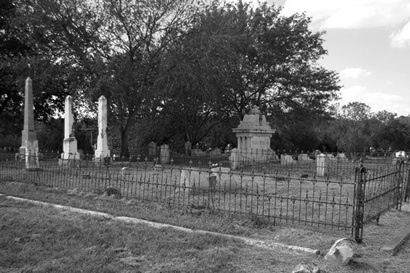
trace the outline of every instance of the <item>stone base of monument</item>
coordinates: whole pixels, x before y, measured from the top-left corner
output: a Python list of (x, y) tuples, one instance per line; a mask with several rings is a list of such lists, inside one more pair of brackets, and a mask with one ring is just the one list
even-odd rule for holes
[(229, 158), (230, 160), (231, 168), (234, 170), (239, 168), (240, 166), (247, 165), (255, 163), (267, 162), (271, 160), (276, 160), (277, 158), (276, 154), (271, 149), (257, 150), (243, 150), (233, 149)]
[(64, 139), (63, 146), (63, 154), (62, 152), (61, 157), (62, 159), (71, 160), (78, 160), (80, 159), (80, 155), (77, 149), (77, 142), (75, 138), (73, 137), (68, 138)]
[(95, 157), (93, 158), (93, 162), (97, 165), (110, 165), (111, 163), (111, 158), (107, 156), (108, 157)]
[(25, 165), (26, 169), (31, 169), (35, 170), (39, 169), (39, 157), (38, 148), (34, 147), (35, 148), (20, 147), (19, 154), (19, 156), (21, 161), (25, 161)]
[(80, 161), (79, 156), (78, 159), (69, 159), (59, 158), (58, 161), (59, 166), (72, 167), (79, 167)]

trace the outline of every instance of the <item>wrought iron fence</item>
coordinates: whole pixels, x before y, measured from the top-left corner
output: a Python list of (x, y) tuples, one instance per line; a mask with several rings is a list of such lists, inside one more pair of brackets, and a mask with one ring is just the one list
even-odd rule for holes
[(25, 162), (10, 155), (0, 155), (0, 179), (35, 183), (39, 185), (69, 189), (76, 189), (81, 192), (115, 194), (123, 197), (164, 203), (170, 206), (181, 206), (196, 209), (207, 209), (223, 211), (227, 213), (244, 214), (260, 217), (272, 224), (300, 225), (333, 228), (354, 232), (357, 240), (362, 240), (363, 225), (397, 204), (403, 184), (403, 164), (397, 165), (392, 173), (390, 164), (385, 168), (355, 169), (355, 176), (333, 176), (317, 177), (313, 175), (305, 175), (291, 168), (285, 172), (279, 169), (265, 169), (261, 172), (249, 171), (244, 168), (235, 170), (219, 165), (215, 167), (211, 161), (195, 164), (192, 160), (185, 164), (178, 165), (171, 159), (168, 164), (158, 164), (157, 159), (152, 162), (137, 157), (135, 161), (107, 160), (92, 161), (89, 157), (79, 160), (64, 160), (44, 155), (37, 168), (27, 169)]
[(357, 188), (355, 200), (356, 200), (355, 223), (355, 237), (357, 241), (361, 241), (364, 225), (369, 222), (375, 220), (378, 222), (381, 215), (392, 208), (400, 209), (403, 198), (402, 191), (404, 183), (404, 178), (408, 176), (409, 169), (404, 167), (406, 166), (403, 161), (399, 162), (395, 165), (394, 169), (389, 168), (383, 169), (370, 170), (363, 167), (359, 168), (356, 168), (356, 180)]

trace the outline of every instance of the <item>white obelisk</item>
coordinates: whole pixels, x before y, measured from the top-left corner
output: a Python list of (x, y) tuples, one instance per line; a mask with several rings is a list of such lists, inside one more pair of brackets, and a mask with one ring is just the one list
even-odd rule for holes
[(24, 127), (22, 133), (22, 144), (19, 152), (21, 157), (25, 156), (26, 169), (39, 169), (39, 153), (38, 142), (34, 122), (33, 99), (33, 95), (32, 80), (28, 77), (25, 83), (25, 91), (24, 114)]
[(101, 96), (98, 101), (98, 128), (97, 147), (95, 151), (95, 159), (97, 160), (103, 158), (110, 157), (110, 152), (108, 148), (107, 129), (107, 101), (105, 97)]
[(79, 160), (80, 158), (80, 154), (78, 153), (77, 146), (77, 141), (74, 134), (73, 127), (74, 120), (73, 115), (73, 105), (72, 98), (71, 96), (67, 96), (65, 100), (65, 104), (64, 125), (64, 131), (63, 152), (60, 158), (67, 160)]

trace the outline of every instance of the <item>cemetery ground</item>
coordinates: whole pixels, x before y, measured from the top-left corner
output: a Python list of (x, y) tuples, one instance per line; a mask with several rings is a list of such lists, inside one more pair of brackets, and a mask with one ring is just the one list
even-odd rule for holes
[[(0, 213), (0, 272), (209, 272), (291, 272), (294, 267), (302, 262), (313, 262), (327, 272), (407, 272), (410, 267), (410, 246), (408, 241), (394, 257), (379, 249), (398, 235), (409, 231), (410, 213), (392, 210), (382, 216), (378, 225), (374, 221), (365, 226), (364, 246), (360, 247), (356, 257), (345, 268), (325, 263), (323, 257), (337, 238), (345, 237), (347, 233), (332, 229), (319, 231), (312, 228), (281, 226), (273, 226), (262, 220), (252, 217), (237, 217), (233, 214), (226, 214), (193, 208), (171, 208), (158, 203), (137, 201), (133, 199), (116, 199), (111, 196), (101, 195), (71, 189), (51, 188), (36, 184), (0, 180)], [(111, 219), (100, 218), (9, 199), (5, 196), (16, 196), (33, 200), (103, 212), (116, 216), (127, 216), (199, 230), (203, 230), (262, 240), (266, 242), (276, 242), (319, 250), (320, 255), (278, 247), (274, 248), (247, 245), (242, 240), (207, 234), (188, 233), (170, 228), (156, 229), (144, 224), (129, 224)]]

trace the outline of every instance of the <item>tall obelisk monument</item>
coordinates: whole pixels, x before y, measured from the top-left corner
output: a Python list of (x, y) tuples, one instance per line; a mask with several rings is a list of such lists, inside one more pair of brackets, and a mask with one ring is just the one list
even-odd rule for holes
[(107, 100), (105, 96), (101, 96), (98, 101), (98, 128), (97, 147), (95, 151), (95, 160), (97, 161), (102, 158), (110, 157), (110, 152), (108, 148), (107, 127)]
[(39, 153), (38, 146), (38, 142), (34, 122), (33, 99), (33, 95), (32, 80), (28, 77), (25, 84), (25, 91), (24, 114), (24, 127), (22, 133), (22, 144), (19, 151), (20, 155), (25, 157), (26, 169), (35, 169), (39, 168), (39, 164), (38, 157)]
[(77, 141), (74, 134), (73, 125), (74, 121), (73, 112), (73, 105), (72, 98), (71, 96), (67, 96), (65, 100), (64, 126), (64, 131), (63, 152), (60, 158), (67, 160), (79, 160), (80, 158), (80, 154), (78, 153), (77, 146)]

